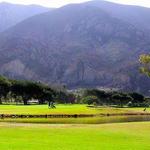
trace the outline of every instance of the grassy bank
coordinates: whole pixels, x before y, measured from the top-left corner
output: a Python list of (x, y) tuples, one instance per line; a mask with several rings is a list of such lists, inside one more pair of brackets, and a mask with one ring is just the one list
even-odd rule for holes
[[(19, 105), (18, 106), (14, 105), (0, 105), (0, 114), (6, 114), (4, 115), (0, 115), (0, 122), (6, 122), (27, 123), (38, 123), (63, 124), (99, 124), (106, 123), (125, 122), (146, 121), (150, 121), (150, 115), (132, 115), (134, 114), (145, 113), (141, 110), (143, 110), (143, 108), (112, 108), (108, 107), (94, 108), (89, 108), (85, 105), (80, 105), (75, 104), (77, 105), (58, 105), (57, 104), (56, 109), (48, 109), (47, 105), (31, 105), (27, 106)], [(45, 114), (49, 114), (49, 115), (55, 116), (51, 118), (47, 118), (44, 116), (48, 116)], [(98, 117), (98, 113), (99, 114), (106, 114), (106, 116), (104, 116)], [(96, 117), (87, 117), (87, 115), (97, 115)], [(18, 117), (12, 114), (17, 114), (22, 117)], [(75, 116), (80, 116), (81, 114), (85, 117), (74, 117)], [(57, 117), (57, 115), (61, 115), (64, 117)], [(148, 111), (147, 109), (146, 113), (150, 113), (149, 109)], [(34, 115), (33, 119), (32, 117), (28, 117)], [(126, 115), (129, 113), (131, 115)], [(122, 116), (119, 114), (123, 114)], [(44, 117), (42, 117), (43, 114)], [(9, 117), (6, 116), (8, 115)], [(113, 115), (115, 116), (110, 116)]]
[(118, 124), (96, 125), (47, 125), (25, 124), (0, 124), (0, 130), (1, 128), (0, 137), (0, 149), (5, 150), (34, 150), (32, 149), (41, 150), (79, 150), (101, 150), (99, 149), (108, 150), (150, 150), (149, 140), (150, 142), (150, 123), (128, 123)]
[(143, 115), (129, 116), (123, 115), (125, 116), (110, 116), (92, 117), (76, 118), (14, 118), (0, 119), (0, 122), (5, 122), (22, 123), (35, 123), (42, 124), (40, 123), (47, 124), (98, 124), (113, 123), (130, 122), (150, 121), (150, 115)]

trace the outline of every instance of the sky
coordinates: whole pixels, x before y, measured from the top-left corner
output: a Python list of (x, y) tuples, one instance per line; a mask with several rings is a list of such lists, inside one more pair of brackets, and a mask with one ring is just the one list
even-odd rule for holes
[[(48, 7), (57, 7), (57, 8), (70, 3), (79, 3), (89, 1), (91, 0), (0, 0), (0, 2), (6, 2), (18, 4), (36, 4)], [(106, 0), (109, 1), (123, 4), (136, 5), (148, 7), (150, 7), (150, 0)]]

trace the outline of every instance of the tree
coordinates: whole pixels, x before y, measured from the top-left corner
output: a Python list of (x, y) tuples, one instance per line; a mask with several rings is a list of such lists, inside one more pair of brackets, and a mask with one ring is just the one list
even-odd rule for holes
[(143, 103), (145, 100), (143, 95), (135, 92), (128, 94), (133, 98), (132, 103)]
[(98, 98), (95, 96), (86, 96), (88, 97), (84, 97), (82, 101), (84, 103), (89, 105), (94, 104), (98, 104), (99, 102)]
[(115, 93), (112, 97), (112, 99), (113, 99), (115, 104), (121, 106), (119, 107), (123, 107), (124, 104), (125, 106), (128, 102), (132, 101), (132, 98), (126, 94), (122, 93), (117, 93), (116, 95)]
[(76, 98), (74, 94), (72, 93), (68, 93), (67, 98), (68, 103), (74, 104), (76, 102)]
[(57, 102), (58, 101), (60, 103), (68, 103), (68, 99), (67, 101), (68, 97), (68, 96), (67, 92), (59, 91), (58, 90), (57, 95), (55, 98)]
[(99, 104), (104, 103), (106, 103), (106, 99), (108, 98), (108, 94), (106, 94), (106, 92), (102, 90), (96, 89), (89, 89), (91, 90), (87, 89), (89, 90), (85, 90), (84, 95), (84, 97), (88, 96), (92, 96), (90, 95), (95, 96), (98, 98), (99, 102), (98, 101)]
[(144, 74), (150, 77), (150, 54), (148, 55), (145, 54), (141, 55), (139, 60), (142, 65), (142, 67), (140, 69), (141, 73), (145, 73)]
[[(6, 100), (9, 101), (14, 102), (15, 99), (16, 105), (18, 102), (22, 102), (25, 104), (23, 105), (28, 105), (28, 101), (32, 99), (35, 99), (39, 101), (39, 104), (44, 104), (46, 101), (51, 102), (49, 101), (54, 101), (54, 97), (58, 94), (55, 89), (46, 84), (39, 82), (35, 82), (27, 80), (14, 80), (6, 78), (7, 77), (0, 76), (0, 104), (2, 104), (2, 99), (6, 101)], [(70, 97), (72, 98), (71, 100), (73, 101), (72, 94)]]
[(12, 83), (11, 90), (13, 96), (16, 100), (17, 102), (17, 97), (20, 97), (21, 95), (24, 105), (28, 105), (28, 101), (32, 99), (37, 99), (39, 102), (39, 104), (43, 104), (47, 101), (51, 101), (54, 95), (55, 95), (55, 91), (48, 86), (48, 85), (41, 83), (34, 82), (30, 81), (24, 81), (26, 80), (21, 81), (15, 80), (11, 80)]
[[(46, 101), (50, 104), (52, 101), (53, 103), (53, 95), (51, 91), (43, 91), (43, 100)], [(50, 106), (50, 105), (49, 104), (49, 106)]]
[(9, 93), (11, 84), (8, 79), (2, 76), (0, 76), (0, 104), (2, 104), (2, 97), (6, 98), (8, 93)]
[(26, 91), (30, 96), (30, 98), (37, 99), (39, 103), (40, 104), (44, 104), (45, 100), (44, 101), (43, 94), (45, 92), (43, 92), (45, 88), (45, 85), (41, 83), (37, 82), (29, 82), (28, 80), (27, 87), (27, 91)]
[(11, 90), (12, 94), (15, 99), (19, 96), (21, 96), (23, 100), (24, 105), (27, 105), (28, 103), (29, 97), (30, 99), (29, 93), (26, 92), (28, 91), (27, 87), (28, 89), (27, 84), (25, 81), (11, 80), (12, 86), (11, 85)]

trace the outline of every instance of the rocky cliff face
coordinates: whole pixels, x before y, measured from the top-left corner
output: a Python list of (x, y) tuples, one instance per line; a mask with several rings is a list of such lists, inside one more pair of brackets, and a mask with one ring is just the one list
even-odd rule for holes
[(120, 19), (112, 14), (97, 7), (86, 3), (87, 4), (70, 5), (28, 19), (9, 29), (0, 36), (0, 72), (8, 76), (16, 78), (22, 78), (26, 79), (39, 80), (50, 83), (56, 83), (67, 84), (68, 87), (92, 87), (99, 86), (112, 87), (130, 90), (135, 90), (147, 93), (149, 89), (148, 85), (150, 82), (147, 78), (139, 74), (138, 69), (138, 58), (140, 54), (147, 52), (150, 50), (149, 34), (146, 33), (147, 29), (142, 30), (133, 25), (133, 24)]

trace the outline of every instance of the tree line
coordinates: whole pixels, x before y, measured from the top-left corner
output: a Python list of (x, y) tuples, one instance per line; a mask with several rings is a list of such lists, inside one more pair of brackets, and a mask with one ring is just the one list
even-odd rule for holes
[(52, 88), (45, 84), (39, 82), (35, 82), (23, 80), (15, 80), (9, 79), (3, 76), (0, 76), (0, 104), (2, 104), (4, 102), (14, 102), (19, 103), (23, 102), (24, 105), (28, 105), (28, 101), (34, 99), (38, 100), (38, 103), (41, 104), (45, 103), (47, 101), (53, 101), (54, 98), (56, 94), (56, 91), (52, 89)]
[(135, 92), (129, 93), (122, 92), (118, 91), (107, 91), (96, 89), (88, 89), (83, 92), (83, 95), (81, 99), (81, 103), (86, 103), (90, 105), (92, 104), (95, 105), (99, 105), (116, 106), (121, 107), (125, 106), (132, 107), (149, 107), (149, 99), (144, 97), (143, 95)]
[(37, 82), (26, 80), (16, 80), (10, 79), (4, 76), (0, 75), (0, 104), (6, 104), (4, 103), (11, 104), (22, 104), (27, 105), (32, 103), (32, 101), (36, 101), (36, 103), (40, 104), (51, 103), (49, 102), (66, 103), (75, 103), (75, 95), (72, 93), (68, 92), (65, 86), (60, 86), (54, 87), (41, 82)]
[(149, 106), (149, 99), (147, 99), (142, 95), (138, 93), (132, 92), (134, 93), (128, 93), (116, 91), (107, 91), (96, 89), (84, 89), (78, 90), (78, 93), (73, 90), (71, 92), (66, 89), (66, 87), (61, 88), (57, 87), (53, 87), (49, 85), (39, 82), (30, 81), (26, 80), (17, 80), (9, 79), (3, 76), (0, 76), (0, 104), (6, 104), (4, 103), (15, 104), (22, 104), (26, 105), (31, 104), (32, 101), (36, 101), (36, 104), (43, 104), (53, 102), (62, 103), (64, 104), (69, 103), (73, 104), (76, 103), (80, 103), (92, 105), (102, 105), (123, 107), (124, 105), (132, 107), (138, 107), (143, 106), (141, 107)]

